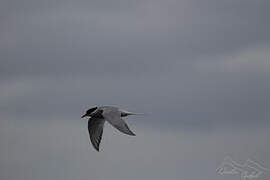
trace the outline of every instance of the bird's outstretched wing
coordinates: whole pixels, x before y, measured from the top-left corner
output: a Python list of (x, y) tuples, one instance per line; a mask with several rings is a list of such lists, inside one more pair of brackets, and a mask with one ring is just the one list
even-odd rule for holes
[(88, 129), (91, 142), (94, 148), (98, 151), (99, 151), (99, 147), (102, 137), (104, 124), (105, 120), (100, 118), (90, 118), (88, 121)]
[(110, 108), (104, 108), (103, 110), (103, 114), (102, 114), (105, 120), (107, 121), (113, 126), (121, 132), (126, 134), (129, 135), (135, 136), (135, 134), (130, 130), (128, 126), (125, 122), (121, 117), (121, 112), (117, 109), (119, 108), (108, 107)]

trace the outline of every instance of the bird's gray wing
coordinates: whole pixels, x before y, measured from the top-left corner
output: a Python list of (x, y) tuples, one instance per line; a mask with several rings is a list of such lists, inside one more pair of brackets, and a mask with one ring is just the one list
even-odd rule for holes
[(103, 114), (102, 114), (105, 120), (107, 121), (113, 126), (121, 132), (126, 134), (129, 135), (135, 136), (135, 134), (130, 130), (128, 126), (125, 122), (121, 117), (121, 112), (116, 108), (110, 107), (112, 108), (104, 108), (103, 110)]
[(94, 148), (98, 151), (99, 151), (99, 147), (102, 137), (104, 124), (105, 120), (100, 118), (90, 118), (88, 121), (88, 129), (91, 142)]

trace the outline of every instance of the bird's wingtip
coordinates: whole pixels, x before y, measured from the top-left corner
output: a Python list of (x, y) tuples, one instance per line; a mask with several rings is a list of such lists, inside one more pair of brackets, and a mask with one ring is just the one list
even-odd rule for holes
[(131, 131), (128, 133), (127, 134), (131, 136), (136, 136), (136, 134)]
[(100, 150), (99, 147), (94, 147), (97, 152), (101, 151)]

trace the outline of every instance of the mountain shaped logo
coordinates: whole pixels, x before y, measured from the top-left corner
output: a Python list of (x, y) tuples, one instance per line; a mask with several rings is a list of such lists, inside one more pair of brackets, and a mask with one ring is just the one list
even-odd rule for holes
[(218, 174), (222, 175), (227, 174), (234, 175), (239, 174), (242, 180), (253, 179), (258, 178), (267, 173), (270, 172), (270, 169), (264, 168), (263, 166), (256, 162), (250, 159), (246, 160), (247, 161), (243, 164), (240, 164), (234, 161), (231, 157), (228, 156), (224, 158), (224, 159), (220, 166), (216, 170)]

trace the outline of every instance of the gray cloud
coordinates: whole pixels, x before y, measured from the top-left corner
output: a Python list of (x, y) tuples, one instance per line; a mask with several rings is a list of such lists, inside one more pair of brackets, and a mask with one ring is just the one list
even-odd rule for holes
[[(128, 72), (141, 73), (164, 65), (173, 66), (175, 61), (188, 63), (195, 58), (204, 59), (224, 53), (230, 53), (258, 44), (269, 44), (268, 34), (269, 30), (267, 1), (245, 1), (228, 1), (221, 3), (210, 1), (199, 2), (193, 1), (170, 1), (166, 2), (160, 1), (149, 1), (128, 4), (119, 1), (120, 6), (111, 6), (109, 2), (89, 2), (79, 1), (75, 4), (58, 1), (47, 6), (38, 1), (26, 7), (19, 4), (15, 7), (11, 6), (10, 11), (5, 14), (2, 29), (2, 35), (3, 63), (1, 70), (2, 77), (15, 75), (58, 74), (77, 74), (83, 71), (105, 74), (112, 73), (117, 76), (119, 70), (127, 69)], [(105, 64), (109, 68), (104, 68)]]
[[(1, 136), (1, 162), (0, 166), (2, 171), (1, 178), (4, 179), (56, 179), (124, 179), (128, 178), (133, 179), (139, 179), (143, 178), (152, 179), (177, 178), (181, 177), (187, 179), (224, 179), (224, 177), (217, 174), (215, 171), (225, 156), (229, 155), (235, 160), (239, 162), (243, 162), (250, 157), (264, 166), (269, 168), (269, 156), (268, 129), (261, 128), (260, 131), (237, 131), (204, 133), (198, 132), (163, 130), (163, 131), (137, 126), (136, 131), (138, 135), (134, 138), (120, 134), (114, 129), (106, 124), (102, 144), (102, 149), (100, 153), (95, 152), (90, 145), (87, 132), (86, 122), (82, 122), (63, 121), (62, 123), (54, 122), (49, 123), (43, 122), (26, 123), (28, 122), (8, 123), (4, 132), (10, 138), (6, 139)], [(227, 177), (232, 180), (238, 178), (237, 176)], [(269, 175), (264, 175), (264, 179), (269, 178)]]
[[(93, 179), (106, 179), (112, 174), (114, 179), (176, 179), (181, 173), (185, 179), (199, 179), (198, 174), (202, 174), (201, 179), (215, 179), (222, 178), (214, 174), (215, 166), (228, 154), (244, 160), (251, 156), (269, 166), (268, 154), (269, 148), (267, 141), (269, 125), (270, 89), (269, 81), (270, 75), (270, 47), (269, 2), (265, 0), (238, 0), (216, 1), (211, 0), (157, 1), (82, 1), (27, 1), (0, 1), (0, 148), (0, 179), (72, 179), (83, 179), (90, 178), (90, 173)], [(102, 155), (91, 153), (85, 122), (79, 117), (89, 106), (103, 104), (115, 105), (131, 111), (146, 113), (143, 117), (129, 117), (131, 126), (138, 131), (135, 139), (123, 136), (116, 136), (107, 128), (103, 143), (104, 151)], [(116, 152), (115, 157), (110, 156), (109, 152)], [(117, 174), (122, 168), (126, 170), (121, 174)], [(101, 167), (107, 171), (102, 174)], [(114, 164), (119, 164), (111, 169)]]

